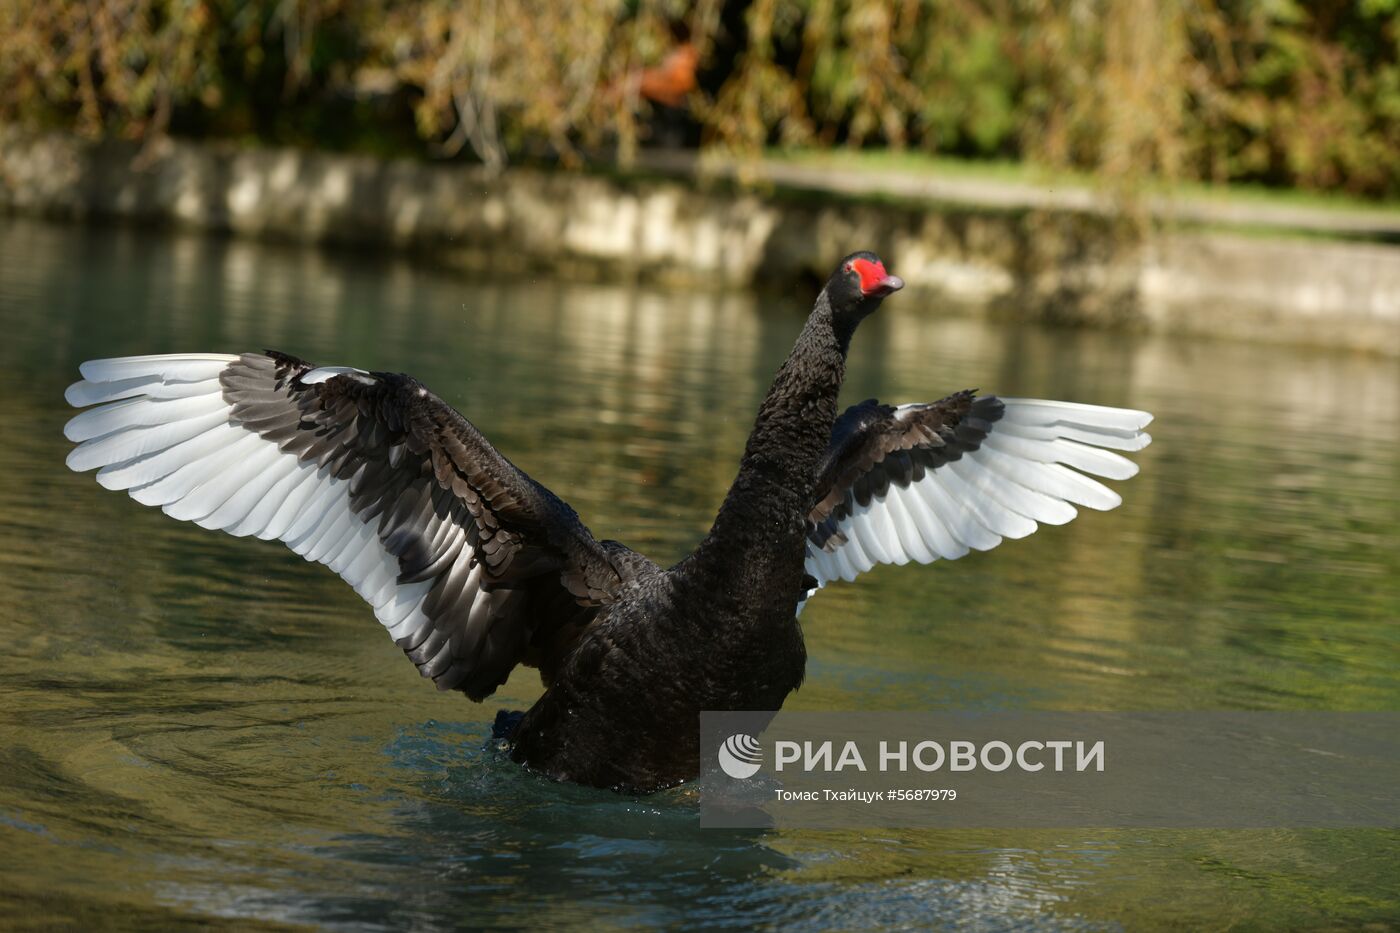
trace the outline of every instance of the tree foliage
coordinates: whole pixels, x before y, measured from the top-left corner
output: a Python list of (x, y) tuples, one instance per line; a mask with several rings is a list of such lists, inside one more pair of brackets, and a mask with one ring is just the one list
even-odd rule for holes
[(466, 150), (494, 167), (520, 156), (578, 162), (584, 153), (614, 150), (626, 160), (661, 121), (708, 148), (748, 154), (775, 144), (909, 147), (964, 156), (1009, 158), (1097, 172), (1112, 182), (1148, 176), (1216, 181), (1245, 180), (1379, 196), (1400, 195), (1400, 0), (1064, 0), (705, 0), (691, 5), (672, 0), (417, 0), (0, 0), (0, 119), (74, 128), (83, 134), (148, 138), (168, 132), (447, 155)]

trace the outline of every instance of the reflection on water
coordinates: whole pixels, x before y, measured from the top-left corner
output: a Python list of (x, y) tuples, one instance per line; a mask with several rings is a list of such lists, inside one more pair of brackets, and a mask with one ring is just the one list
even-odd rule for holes
[[(598, 536), (620, 538), (662, 562), (677, 560), (705, 529), (734, 469), (759, 397), (796, 333), (809, 299), (561, 284), (507, 273), (466, 278), (361, 256), (8, 221), (0, 230), (0, 468), (0, 639), (0, 920), (36, 915), (79, 921), (316, 923), (362, 927), (672, 923), (836, 927), (959, 924), (988, 929), (1254, 923), (1267, 927), (1383, 921), (1400, 915), (1400, 832), (701, 832), (686, 788), (639, 800), (542, 782), (485, 748), (495, 709), (525, 707), (540, 689), (525, 670), (482, 707), (428, 688), (340, 581), (271, 544), (221, 537), (168, 520), (63, 469), (63, 390), (83, 358), (130, 353), (277, 347), (318, 361), (413, 372), (464, 412), (515, 461), (572, 503)], [(796, 709), (1394, 709), (1400, 701), (1400, 370), (1394, 362), (1310, 351), (996, 326), (939, 317), (894, 298), (857, 336), (847, 399), (927, 400), (959, 387), (1148, 408), (1159, 416), (1122, 507), (944, 566), (888, 568), (821, 593), (802, 618), (812, 660)]]

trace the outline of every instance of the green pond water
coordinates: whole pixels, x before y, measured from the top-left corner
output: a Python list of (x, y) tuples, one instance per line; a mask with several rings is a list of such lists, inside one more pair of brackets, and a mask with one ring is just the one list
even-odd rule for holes
[[(695, 794), (684, 787), (642, 799), (545, 782), (482, 748), (497, 708), (525, 708), (541, 690), (533, 671), (523, 670), (482, 706), (424, 683), (346, 585), (273, 543), (228, 538), (170, 520), (63, 468), (64, 390), (84, 358), (151, 352), (280, 348), (314, 360), (419, 375), (521, 466), (572, 503), (597, 536), (621, 539), (665, 564), (682, 556), (705, 530), (736, 466), (758, 400), (795, 336), (812, 295), (706, 294), (554, 282), (516, 273), (461, 275), (376, 258), (172, 235), (0, 219), (0, 924), (319, 926), (350, 929), (681, 925), (712, 928), (1251, 929), (1400, 925), (1400, 831), (700, 831)], [(1142, 338), (973, 322), (896, 295), (856, 336), (845, 399), (929, 400), (961, 387), (1149, 409), (1157, 415), (1140, 477), (1119, 486), (1126, 504), (953, 563), (882, 569), (819, 594), (802, 618), (811, 657), (805, 686), (788, 701), (792, 709), (1394, 710), (1400, 705), (1400, 368), (1393, 359), (1223, 342)]]

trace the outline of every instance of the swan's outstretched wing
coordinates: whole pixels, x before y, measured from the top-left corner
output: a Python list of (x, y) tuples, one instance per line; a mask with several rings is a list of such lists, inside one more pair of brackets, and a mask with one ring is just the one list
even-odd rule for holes
[(304, 558), (326, 564), (355, 588), (424, 676), (479, 701), (494, 691), (519, 661), (548, 668), (592, 614), (615, 596), (621, 581), (612, 561), (568, 506), (509, 462), (463, 417), (411, 377), (336, 367), (318, 368), (288, 355), (268, 353), (149, 356), (91, 361), (79, 367), (84, 379), (67, 389), (73, 406), (98, 405), (69, 421), (64, 432), (78, 444), (66, 461), (76, 471), (99, 467), (98, 483), (207, 528), (283, 541)]
[(1105, 511), (1121, 504), (1118, 494), (1085, 474), (1125, 480), (1138, 472), (1135, 463), (1105, 448), (1132, 451), (1148, 446), (1151, 437), (1141, 430), (1152, 420), (1146, 412), (1052, 401), (978, 396), (966, 390), (934, 403), (888, 406), (871, 399), (849, 408), (837, 421), (814, 495), (815, 505), (809, 515), (806, 568), (818, 587), (837, 579), (851, 580), (877, 564), (961, 558), (969, 549), (988, 550), (1007, 538), (1021, 538), (1036, 530), (1038, 523), (1063, 524), (1077, 516), (1076, 504)]

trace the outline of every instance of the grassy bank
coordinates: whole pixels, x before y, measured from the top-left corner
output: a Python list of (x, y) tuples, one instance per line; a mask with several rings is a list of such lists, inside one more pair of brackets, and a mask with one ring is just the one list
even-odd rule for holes
[(778, 184), (798, 180), (809, 187), (827, 178), (834, 190), (900, 195), (1000, 207), (1057, 208), (1133, 213), (1188, 229), (1232, 232), (1247, 235), (1400, 242), (1400, 201), (1374, 201), (1340, 193), (1275, 188), (1246, 183), (1210, 185), (1197, 182), (1171, 182), (1158, 177), (1145, 177), (1131, 187), (1111, 189), (1095, 174), (1048, 168), (1034, 163), (961, 159), (910, 151), (858, 150), (769, 149), (765, 153), (759, 171)]
[[(1090, 172), (1062, 170), (1024, 161), (967, 159), (907, 150), (796, 149), (770, 148), (764, 152), (764, 160), (773, 164), (803, 166), (880, 175), (909, 175), (934, 178), (964, 179), (1022, 185), (1070, 187), (1093, 191), (1103, 188), (1103, 181)], [(1210, 184), (1148, 177), (1139, 184), (1142, 194), (1207, 200), (1218, 204), (1298, 208), (1337, 213), (1361, 213), (1400, 222), (1400, 200), (1377, 201), (1343, 193), (1280, 188), (1245, 182)]]

